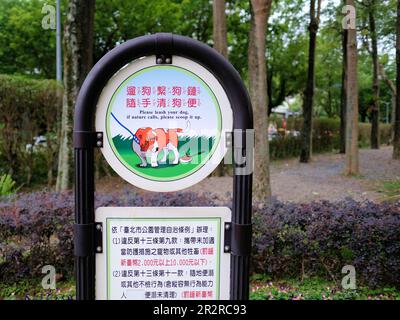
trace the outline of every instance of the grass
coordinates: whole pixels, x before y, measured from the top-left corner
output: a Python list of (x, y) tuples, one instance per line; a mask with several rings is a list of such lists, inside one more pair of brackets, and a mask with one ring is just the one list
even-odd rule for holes
[(359, 287), (354, 290), (349, 289), (345, 290), (330, 281), (322, 279), (306, 279), (303, 281), (288, 279), (273, 281), (260, 275), (252, 276), (252, 283), (250, 299), (255, 300), (400, 300), (400, 292), (394, 288), (385, 288), (372, 290), (366, 287)]
[(41, 278), (36, 280), (31, 280), (21, 281), (17, 283), (9, 284), (0, 283), (0, 300), (68, 300), (75, 299), (75, 280), (61, 281), (57, 282), (57, 288), (53, 290), (49, 289), (43, 289), (41, 285)]
[[(261, 275), (253, 275), (251, 281), (251, 288), (250, 299), (253, 300), (400, 300), (400, 291), (393, 288), (383, 288), (374, 290), (364, 287), (360, 287), (355, 290), (344, 290), (331, 282), (323, 279), (306, 279), (302, 281), (291, 279), (273, 280)], [(33, 300), (60, 300), (75, 299), (75, 284), (74, 280), (62, 281), (57, 282), (57, 289), (53, 290), (45, 290), (41, 287), (40, 280), (32, 280), (30, 281), (24, 281), (14, 284), (0, 284), (0, 300), (24, 300), (28, 299)]]
[(398, 179), (383, 181), (382, 183), (378, 190), (378, 192), (382, 193), (383, 195), (382, 201), (395, 201), (400, 200), (400, 178), (396, 178)]
[(383, 187), (388, 196), (399, 196), (400, 198), (400, 179), (395, 179), (397, 180), (386, 181), (383, 183)]

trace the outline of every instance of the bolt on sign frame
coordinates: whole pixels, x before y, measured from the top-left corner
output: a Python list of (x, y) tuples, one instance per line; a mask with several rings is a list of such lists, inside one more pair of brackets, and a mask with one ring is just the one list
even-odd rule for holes
[(166, 64), (171, 63), (173, 56), (181, 56), (198, 63), (210, 71), (218, 80), (225, 91), (231, 105), (233, 116), (233, 131), (231, 136), (233, 141), (232, 163), (234, 167), (233, 186), (232, 223), (230, 230), (231, 263), (230, 290), (230, 300), (247, 300), (249, 296), (249, 266), (251, 246), (252, 184), (252, 170), (243, 172), (243, 167), (249, 167), (249, 161), (253, 161), (252, 154), (253, 150), (252, 146), (246, 148), (246, 138), (253, 133), (253, 118), (250, 100), (246, 89), (238, 73), (230, 63), (215, 50), (200, 42), (187, 37), (164, 33), (160, 33), (152, 35), (139, 37), (128, 41), (113, 49), (97, 62), (88, 75), (81, 88), (76, 102), (73, 137), (75, 164), (75, 214), (74, 237), (76, 264), (76, 292), (77, 300), (95, 300), (95, 259), (97, 244), (94, 199), (94, 148), (103, 147), (103, 132), (95, 132), (95, 119), (96, 107), (102, 90), (113, 75), (130, 62), (142, 57), (156, 55), (156, 64)]

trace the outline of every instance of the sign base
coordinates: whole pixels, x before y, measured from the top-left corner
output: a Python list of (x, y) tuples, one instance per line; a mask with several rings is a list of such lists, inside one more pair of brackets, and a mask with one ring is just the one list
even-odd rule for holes
[(105, 300), (118, 300), (193, 299), (224, 300), (229, 299), (230, 252), (226, 250), (225, 234), (231, 218), (231, 212), (229, 208), (223, 207), (102, 207), (95, 210), (96, 225), (102, 229), (101, 241), (96, 256), (96, 299)]

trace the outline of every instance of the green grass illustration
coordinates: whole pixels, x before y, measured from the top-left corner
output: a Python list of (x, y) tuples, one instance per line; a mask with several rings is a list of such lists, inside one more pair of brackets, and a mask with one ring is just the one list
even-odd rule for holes
[[(181, 176), (188, 174), (195, 171), (203, 165), (207, 159), (213, 147), (215, 141), (214, 137), (199, 136), (195, 137), (187, 137), (189, 136), (180, 137), (178, 145), (178, 149), (181, 156), (188, 155), (193, 157), (190, 163), (186, 163), (172, 164), (173, 158), (173, 153), (169, 152), (166, 163), (162, 165), (159, 161), (159, 166), (155, 168), (151, 167), (149, 159), (147, 159), (148, 165), (147, 167), (140, 167), (141, 160), (132, 148), (132, 138), (124, 138), (120, 135), (113, 137), (113, 143), (119, 154), (120, 159), (128, 169), (146, 178), (165, 181), (174, 180)], [(164, 151), (161, 151), (158, 157), (159, 160), (162, 159)]]

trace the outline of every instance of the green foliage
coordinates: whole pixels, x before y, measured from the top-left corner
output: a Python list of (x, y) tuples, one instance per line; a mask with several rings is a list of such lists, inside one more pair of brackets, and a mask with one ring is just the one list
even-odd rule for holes
[(381, 200), (395, 202), (400, 200), (400, 178), (394, 179), (396, 180), (383, 181), (380, 190), (377, 190), (383, 194), (383, 199)]
[(400, 197), (400, 179), (395, 179), (397, 180), (389, 181), (384, 182), (384, 187), (386, 191), (390, 195), (399, 195)]
[(31, 279), (17, 282), (9, 284), (0, 283), (0, 300), (4, 299), (5, 300), (68, 300), (75, 299), (75, 282), (73, 278), (67, 281), (60, 281), (56, 282), (56, 289), (52, 290), (51, 289), (45, 290), (41, 285), (41, 279)]
[(16, 187), (16, 183), (9, 174), (4, 174), (0, 176), (0, 196), (10, 195), (11, 194), (15, 193), (17, 189)]
[[(56, 66), (55, 59), (55, 42), (56, 44), (55, 30), (44, 30), (42, 27), (42, 20), (45, 15), (41, 13), (43, 5), (47, 4), (55, 6), (55, 1), (37, 0), (32, 0), (28, 1), (22, 0), (1, 0), (0, 5), (0, 73), (17, 74), (21, 74), (44, 78), (55, 78), (55, 70)], [(62, 1), (63, 7), (66, 1)]]
[(342, 272), (343, 266), (352, 265), (356, 271), (356, 286), (367, 285), (372, 288), (377, 288), (385, 286), (394, 286), (399, 289), (400, 285), (398, 274), (400, 267), (400, 249), (398, 242), (400, 234), (397, 230), (400, 225), (400, 202), (394, 203), (376, 203), (368, 201), (360, 202), (349, 199), (334, 202), (324, 201), (311, 202), (302, 204), (287, 202), (274, 201), (270, 204), (254, 203), (254, 219), (253, 238), (252, 267), (254, 272), (267, 274), (272, 278), (288, 277), (302, 279), (309, 277), (318, 277), (332, 281), (339, 285), (344, 276)]
[(212, 2), (205, 0), (198, 0), (194, 1), (188, 0), (137, 0), (133, 1), (119, 0), (97, 0), (96, 5), (95, 26), (94, 30), (95, 34), (94, 38), (95, 42), (95, 62), (99, 59), (106, 53), (117, 45), (135, 37), (158, 32), (171, 32), (192, 37), (201, 41), (211, 44), (212, 32)]
[[(34, 182), (39, 183), (45, 182), (47, 177), (54, 169), (57, 150), (57, 130), (60, 107), (58, 95), (63, 93), (56, 81), (50, 80), (38, 80), (20, 76), (0, 75), (0, 171), (10, 173), (18, 183), (29, 185)], [(46, 136), (46, 146), (35, 145), (35, 137), (40, 135)]]
[(354, 290), (342, 288), (333, 282), (318, 278), (312, 278), (301, 281), (294, 279), (285, 279), (269, 280), (257, 279), (252, 281), (251, 288), (250, 299), (255, 300), (400, 300), (400, 292), (394, 288), (386, 287), (378, 289), (371, 289), (367, 287), (361, 287)]
[[(212, 1), (208, 0), (97, 0), (94, 30), (94, 62), (98, 61), (104, 54), (119, 44), (138, 36), (158, 32), (171, 32), (188, 36), (212, 45)], [(307, 28), (309, 21), (308, 9), (309, 1), (301, 0), (273, 1), (267, 35), (267, 47), (268, 85), (269, 99), (272, 106), (280, 104), (287, 96), (302, 95), (305, 88), (307, 69), (308, 35)], [(44, 4), (55, 5), (55, 1), (35, 0), (1, 0), (0, 5), (0, 73), (15, 73), (44, 78), (52, 78), (55, 74), (55, 30), (42, 30), (41, 22), (44, 16), (41, 10)], [(341, 25), (342, 21), (341, 2), (328, 1), (323, 3), (322, 17), (317, 39), (316, 62), (316, 86), (314, 108), (316, 117), (328, 117), (339, 116), (341, 89), (342, 57)], [(247, 58), (250, 23), (250, 12), (249, 1), (237, 0), (227, 0), (226, 4), (229, 59), (244, 78), (247, 79)], [(379, 44), (382, 49), (381, 62), (389, 78), (395, 80), (395, 61), (394, 57), (396, 1), (392, 0), (377, 1), (376, 19)], [(360, 121), (365, 122), (370, 115), (369, 106), (372, 96), (372, 62), (363, 40), (368, 40), (368, 6), (358, 3), (358, 28), (362, 30), (359, 48), (359, 66), (358, 71), (360, 98)], [(386, 105), (391, 114), (391, 94), (385, 83), (381, 82), (380, 108), (382, 121), (386, 120)], [(62, 20), (66, 17), (67, 0), (62, 0), (61, 5)]]
[[(355, 290), (344, 290), (333, 283), (322, 279), (315, 278), (302, 281), (291, 279), (286, 279), (272, 280), (256, 274), (252, 276), (250, 297), (251, 300), (351, 300), (400, 300), (400, 292), (394, 288), (387, 287), (373, 290), (366, 287), (362, 287)], [(57, 281), (55, 290), (44, 290), (41, 285), (40, 279), (35, 280), (21, 281), (10, 284), (0, 283), (0, 300), (66, 300), (75, 299), (75, 280), (71, 278), (63, 281)]]
[[(313, 122), (313, 153), (317, 154), (320, 153), (332, 152), (339, 149), (339, 140), (340, 120), (338, 119), (322, 118), (316, 118)], [(288, 136), (290, 137), (282, 137), (270, 141), (270, 156), (272, 160), (291, 158), (299, 156), (301, 145), (300, 137)], [(369, 147), (370, 143), (370, 137), (371, 125), (368, 123), (359, 123), (359, 147)], [(391, 140), (391, 125), (381, 123), (380, 128), (381, 144), (389, 144)], [(301, 131), (303, 119), (299, 117), (290, 117), (287, 122), (287, 130), (294, 131)], [(270, 121), (277, 124), (278, 128), (282, 126), (282, 119), (277, 117), (272, 117)]]

